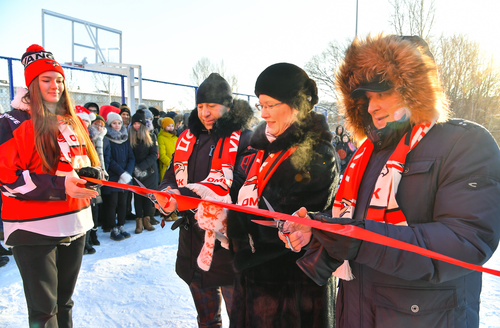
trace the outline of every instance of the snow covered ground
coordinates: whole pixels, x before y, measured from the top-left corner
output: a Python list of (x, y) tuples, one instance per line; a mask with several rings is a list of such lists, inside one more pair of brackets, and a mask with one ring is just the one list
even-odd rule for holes
[[(133, 233), (136, 221), (127, 221), (125, 228), (133, 235), (128, 239), (120, 242), (112, 241), (107, 233), (98, 232), (101, 246), (96, 246), (97, 253), (84, 256), (80, 274), (73, 299), (75, 303), (73, 313), (74, 325), (79, 328), (116, 327), (196, 327), (196, 313), (188, 287), (175, 273), (175, 261), (177, 249), (178, 231), (170, 231), (171, 223), (167, 223), (163, 230), (158, 224), (154, 232), (145, 231), (137, 235)], [(28, 326), (27, 311), (21, 278), (14, 260), (11, 256), (11, 261), (0, 270), (0, 328), (19, 328)], [(500, 277), (484, 274), (481, 310), (481, 327), (500, 327)], [(500, 251), (484, 266), (495, 269), (500, 269)], [(228, 328), (228, 316), (223, 309), (223, 326)]]

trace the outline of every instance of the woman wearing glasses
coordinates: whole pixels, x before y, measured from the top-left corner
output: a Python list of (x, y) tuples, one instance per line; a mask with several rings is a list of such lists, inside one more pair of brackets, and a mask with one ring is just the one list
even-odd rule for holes
[[(338, 182), (339, 168), (335, 158), (331, 134), (323, 116), (315, 113), (312, 108), (318, 101), (316, 83), (301, 69), (293, 64), (279, 63), (269, 67), (262, 72), (256, 81), (255, 92), (259, 99), (257, 106), (261, 111), (262, 122), (256, 129), (249, 144), (258, 151), (245, 183), (239, 192), (238, 203), (245, 206), (251, 206), (283, 213), (292, 214), (304, 205), (311, 211), (320, 211), (330, 206)], [(332, 327), (331, 303), (333, 280), (325, 281), (324, 286), (319, 286), (306, 276), (295, 263), (304, 253), (296, 253), (285, 248), (275, 229), (255, 224), (251, 220), (264, 218), (229, 210), (228, 217), (228, 236), (232, 242), (235, 253), (234, 264), (236, 279), (230, 321), (231, 327)]]

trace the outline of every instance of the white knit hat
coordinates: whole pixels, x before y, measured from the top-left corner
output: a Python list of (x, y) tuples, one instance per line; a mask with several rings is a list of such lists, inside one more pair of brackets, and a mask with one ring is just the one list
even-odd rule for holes
[(116, 120), (118, 120), (123, 123), (122, 117), (118, 114), (114, 112), (110, 112), (107, 116), (106, 124), (111, 125), (112, 122)]

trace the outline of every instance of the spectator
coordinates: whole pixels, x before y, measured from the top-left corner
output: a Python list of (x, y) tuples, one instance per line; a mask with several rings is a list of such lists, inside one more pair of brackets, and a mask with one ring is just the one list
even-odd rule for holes
[[(143, 184), (146, 188), (156, 190), (158, 187), (158, 170), (157, 166), (158, 150), (158, 146), (157, 139), (154, 133), (148, 131), (146, 127), (146, 121), (144, 111), (140, 109), (132, 116), (132, 124), (129, 130), (129, 136), (130, 142), (135, 158), (135, 166), (133, 176)], [(144, 228), (149, 231), (155, 230), (150, 222), (152, 203), (149, 198), (135, 194), (134, 197), (134, 204), (136, 216), (136, 225), (135, 234), (141, 233)], [(134, 179), (133, 184), (139, 185)]]
[(178, 138), (175, 133), (174, 126), (174, 122), (170, 117), (166, 117), (159, 120), (162, 128), (158, 136), (159, 151), (160, 173), (160, 180), (163, 180), (164, 175), (166, 171), (170, 164), (172, 158), (175, 151), (175, 146)]
[(122, 118), (123, 122), (123, 126), (126, 128), (128, 128), (130, 123), (131, 112), (129, 107), (125, 104), (122, 104), (120, 107), (120, 115)]
[(77, 105), (76, 107), (75, 105), (75, 112), (82, 120), (84, 122), (87, 129), (90, 127), (92, 121), (95, 120), (96, 116), (95, 114), (90, 112), (89, 110), (82, 106)]
[(85, 103), (84, 107), (88, 109), (88, 110), (96, 115), (99, 115), (99, 107), (96, 103), (92, 102), (89, 102)]
[[(107, 132), (106, 137), (110, 142), (111, 157), (109, 163), (107, 163), (109, 177), (109, 181), (127, 184), (131, 183), (135, 162), (134, 155), (128, 140), (128, 134), (126, 129), (122, 122), (122, 117), (114, 112), (110, 112), (107, 116), (106, 125)], [(120, 241), (131, 236), (124, 228), (126, 209), (126, 193), (121, 189), (106, 187), (102, 187), (102, 193), (104, 208), (104, 213), (107, 228), (111, 229), (110, 238), (113, 240)]]

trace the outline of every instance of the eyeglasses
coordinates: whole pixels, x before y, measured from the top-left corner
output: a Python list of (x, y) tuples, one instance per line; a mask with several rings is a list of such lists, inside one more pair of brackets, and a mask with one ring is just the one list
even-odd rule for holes
[(278, 103), (270, 105), (267, 105), (258, 103), (256, 104), (255, 105), (255, 106), (259, 111), (263, 109), (270, 110), (271, 110), (275, 107), (284, 103)]
[(106, 126), (103, 124), (94, 123), (93, 125), (100, 129), (104, 128)]

